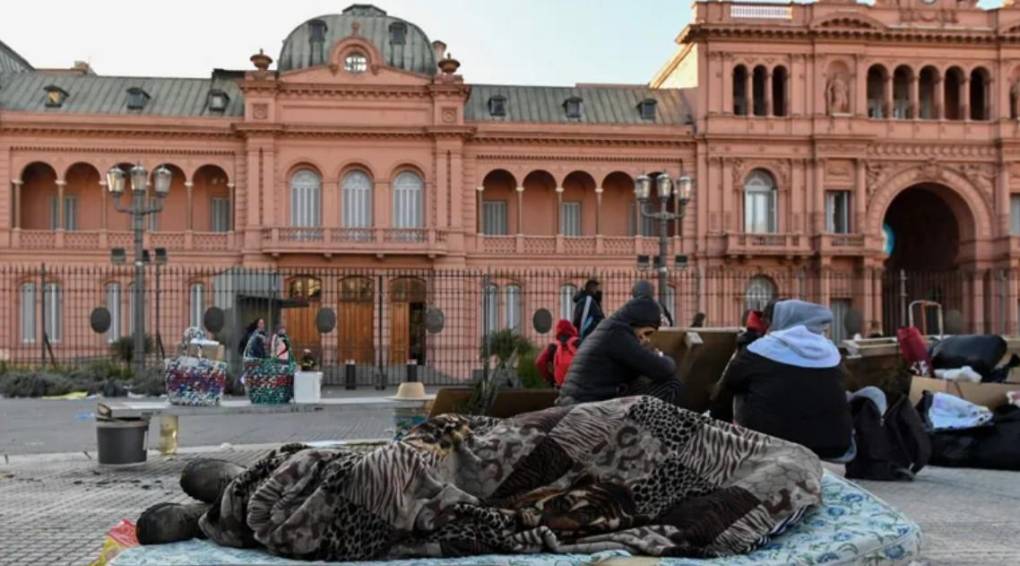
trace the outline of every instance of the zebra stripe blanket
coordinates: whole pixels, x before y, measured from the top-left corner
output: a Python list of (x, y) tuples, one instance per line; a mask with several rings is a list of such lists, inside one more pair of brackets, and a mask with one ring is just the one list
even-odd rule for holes
[(412, 430), (405, 438), (366, 454), (340, 449), (314, 449), (294, 443), (273, 451), (233, 481), (200, 522), (203, 532), (218, 544), (237, 547), (261, 546), (281, 556), (321, 560), (350, 560), (461, 556), (500, 553), (589, 553), (619, 549), (652, 556), (716, 557), (749, 552), (792, 523), (809, 507), (820, 503), (822, 469), (818, 458), (802, 447), (697, 415), (650, 397), (632, 397), (597, 403), (553, 408), (504, 420), (443, 414)]

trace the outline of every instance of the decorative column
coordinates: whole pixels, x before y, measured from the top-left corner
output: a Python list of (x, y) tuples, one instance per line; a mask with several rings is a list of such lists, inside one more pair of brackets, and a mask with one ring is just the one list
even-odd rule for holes
[(997, 215), (996, 221), (998, 225), (998, 234), (1005, 237), (1010, 236), (1010, 178), (1009, 163), (1000, 163), (998, 166), (994, 192), (995, 198), (995, 208)]
[(865, 221), (866, 215), (867, 189), (866, 163), (864, 159), (858, 159), (856, 162), (855, 179), (855, 190), (851, 204), (853, 224), (850, 228), (850, 233), (863, 234), (866, 232)]
[(194, 230), (193, 223), (193, 182), (189, 180), (184, 183), (186, 190), (187, 203), (186, 224), (186, 230), (190, 232)]
[(920, 115), (919, 96), (919, 87), (920, 75), (916, 73), (911, 77), (910, 88), (910, 119), (918, 119)]
[(480, 235), (484, 233), (483, 204), (483, 195), (485, 187), (480, 185), (476, 187), (476, 233)]
[(595, 232), (595, 236), (601, 236), (601, 228), (602, 206), (603, 194), (604, 190), (602, 186), (595, 187), (596, 201)]
[(519, 236), (523, 234), (523, 196), (525, 188), (521, 186), (516, 187), (517, 201), (517, 223), (516, 234)]
[(21, 190), (23, 183), (21, 180), (12, 180), (14, 199), (13, 215), (14, 217), (12, 223), (14, 229), (21, 229)]
[(894, 81), (894, 74), (887, 74), (883, 82), (883, 118), (888, 119), (893, 116), (894, 108), (894, 93), (893, 89)]
[(55, 183), (57, 187), (57, 231), (63, 231), (66, 225), (64, 199), (65, 197), (66, 180), (56, 180)]
[(934, 88), (935, 94), (934, 105), (935, 103), (934, 114), (934, 120), (941, 120), (945, 118), (944, 103), (944, 91), (943, 78), (937, 76), (934, 82), (935, 84)]
[(557, 235), (561, 236), (564, 235), (564, 229), (563, 208), (562, 210), (564, 188), (561, 186), (557, 186), (555, 190), (557, 199), (556, 198), (557, 206), (556, 210), (557, 214)]
[(767, 68), (765, 75), (763, 96), (765, 103), (765, 116), (770, 117), (773, 115), (772, 108), (772, 80), (773, 70)]
[(960, 95), (959, 93), (960, 104), (961, 120), (970, 120), (969, 79), (965, 74), (960, 83)]
[(228, 205), (228, 220), (227, 224), (229, 232), (233, 232), (237, 229), (234, 222), (235, 216), (234, 210), (236, 195), (235, 188), (235, 184), (231, 182), (226, 185), (228, 189), (228, 196), (229, 200)]
[(821, 158), (815, 158), (813, 163), (814, 167), (814, 197), (812, 206), (813, 230), (813, 234), (820, 234), (824, 232), (825, 226), (825, 214), (824, 171), (825, 161)]
[(746, 109), (746, 116), (754, 116), (754, 103), (753, 80), (753, 69), (748, 67), (744, 67), (748, 70), (745, 74), (745, 86), (744, 90)]

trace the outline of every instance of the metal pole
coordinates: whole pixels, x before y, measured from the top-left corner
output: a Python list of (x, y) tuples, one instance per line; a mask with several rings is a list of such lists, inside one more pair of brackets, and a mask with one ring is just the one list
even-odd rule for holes
[(660, 198), (660, 211), (661, 215), (658, 219), (659, 227), (659, 254), (658, 277), (658, 293), (660, 305), (663, 309), (667, 308), (667, 295), (668, 263), (667, 259), (668, 249), (667, 199)]
[(489, 330), (490, 326), (489, 315), (489, 277), (487, 274), (482, 277), (483, 315), (482, 341), (483, 357), (483, 369), (482, 378), (483, 392), (489, 381), (489, 338)]
[(40, 296), (41, 334), (42, 339), (40, 342), (41, 363), (45, 366), (46, 358), (46, 346), (48, 339), (48, 335), (46, 331), (46, 270), (44, 262), (40, 271), (40, 283), (39, 292)]
[(144, 373), (145, 365), (145, 355), (144, 348), (145, 342), (143, 289), (144, 283), (143, 248), (143, 237), (145, 210), (145, 199), (142, 193), (135, 191), (132, 196), (132, 215), (134, 234), (134, 243), (135, 253), (133, 298), (134, 310), (133, 322), (134, 326), (133, 333), (134, 342), (132, 362), (135, 375), (139, 376)]

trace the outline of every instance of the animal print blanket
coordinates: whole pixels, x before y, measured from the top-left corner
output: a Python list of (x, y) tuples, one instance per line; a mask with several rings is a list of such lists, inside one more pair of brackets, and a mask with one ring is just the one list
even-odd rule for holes
[(504, 420), (445, 414), (411, 430), (404, 438), (365, 455), (342, 449), (316, 449), (290, 444), (269, 454), (230, 483), (220, 500), (201, 519), (201, 529), (213, 542), (234, 547), (262, 546), (277, 555), (318, 560), (346, 560), (442, 557), (500, 553), (593, 553), (617, 548), (644, 555), (715, 557), (749, 552), (798, 519), (808, 507), (820, 503), (822, 469), (818, 458), (803, 447), (706, 418), (650, 397), (633, 397), (595, 403), (553, 408)]

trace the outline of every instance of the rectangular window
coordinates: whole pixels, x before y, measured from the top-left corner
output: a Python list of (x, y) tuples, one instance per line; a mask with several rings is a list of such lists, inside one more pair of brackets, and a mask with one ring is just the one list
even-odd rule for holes
[(202, 321), (202, 317), (204, 309), (204, 286), (201, 284), (195, 284), (191, 286), (190, 293), (190, 327), (203, 327)]
[(60, 286), (55, 283), (48, 283), (45, 287), (45, 312), (44, 331), (52, 344), (58, 342), (62, 339), (62, 326), (63, 298)]
[(630, 209), (628, 229), (630, 235), (635, 236), (639, 235), (648, 237), (655, 236), (655, 228), (653, 220), (642, 215), (638, 215), (638, 204), (633, 202), (630, 205)]
[(566, 320), (572, 320), (573, 312), (573, 298), (577, 291), (577, 289), (572, 285), (564, 285), (560, 291), (560, 318)]
[(484, 290), (483, 303), (483, 325), (486, 335), (495, 332), (499, 327), (499, 304), (498, 287), (494, 285), (490, 285)]
[[(64, 216), (63, 223), (63, 229), (68, 230), (77, 230), (77, 198), (72, 195), (65, 195), (63, 205), (63, 212)], [(60, 227), (60, 221), (58, 205), (58, 198), (55, 196), (50, 198), (50, 229), (55, 230)]]
[(826, 232), (834, 234), (847, 234), (851, 232), (850, 219), (850, 191), (828, 191), (826, 194)]
[(35, 284), (31, 283), (26, 283), (21, 286), (20, 301), (20, 330), (22, 343), (30, 344), (36, 342), (36, 311)]
[(1010, 199), (1010, 234), (1016, 236), (1020, 236), (1020, 195), (1012, 195)]
[(119, 283), (109, 283), (106, 287), (106, 307), (110, 315), (111, 323), (107, 335), (107, 341), (111, 343), (117, 340), (121, 335), (121, 291)]
[(509, 285), (505, 287), (505, 315), (504, 320), (505, 328), (516, 330), (520, 331), (521, 315), (521, 290), (519, 286), (515, 285)]
[(849, 299), (832, 299), (830, 306), (833, 316), (833, 321), (830, 330), (830, 335), (833, 342), (837, 345), (847, 338), (845, 329), (847, 316), (852, 306), (852, 301)]
[(582, 236), (581, 202), (563, 202), (560, 209), (562, 230), (563, 235), (568, 236)]
[(745, 233), (776, 233), (776, 228), (774, 198), (774, 191), (745, 191)]
[(506, 201), (483, 201), (483, 213), (482, 232), (486, 235), (508, 235), (508, 209)]
[(212, 198), (210, 207), (211, 211), (211, 217), (210, 226), (212, 232), (226, 232), (230, 231), (230, 214), (229, 199), (225, 198)]

